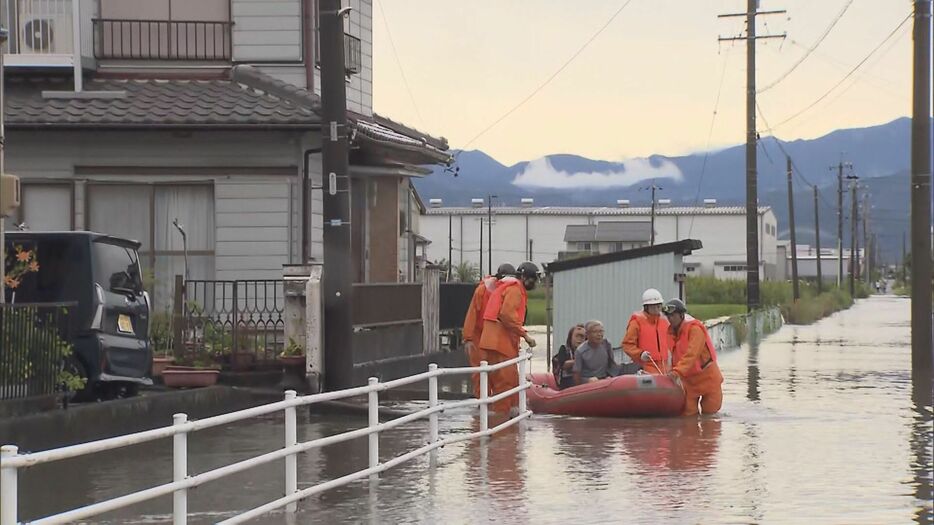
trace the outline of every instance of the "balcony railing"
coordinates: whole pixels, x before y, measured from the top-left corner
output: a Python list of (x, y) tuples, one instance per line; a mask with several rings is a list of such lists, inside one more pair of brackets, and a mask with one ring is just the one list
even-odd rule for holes
[(231, 22), (215, 21), (180, 21), (113, 19), (94, 19), (94, 54), (96, 59), (190, 61), (229, 61), (231, 57)]

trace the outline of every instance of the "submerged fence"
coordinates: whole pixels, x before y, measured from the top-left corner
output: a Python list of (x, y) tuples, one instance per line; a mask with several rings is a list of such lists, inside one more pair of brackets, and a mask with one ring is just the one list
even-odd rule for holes
[(64, 358), (70, 353), (69, 307), (74, 303), (45, 303), (41, 304), (0, 304), (0, 400), (15, 399), (52, 394), (58, 386)]
[[(0, 525), (15, 525), (18, 521), (18, 473), (20, 469), (171, 437), (173, 441), (172, 482), (33, 521), (34, 525), (68, 523), (164, 496), (173, 494), (173, 524), (187, 524), (188, 490), (218, 479), (285, 458), (284, 496), (221, 522), (226, 524), (241, 523), (285, 507), (287, 512), (295, 512), (298, 501), (329, 489), (339, 487), (367, 477), (374, 478), (384, 471), (449, 444), (489, 436), (532, 415), (526, 408), (526, 391), (530, 386), (525, 375), (532, 355), (530, 351), (514, 359), (493, 365), (481, 361), (481, 366), (443, 369), (431, 364), (427, 372), (382, 383), (376, 378), (369, 378), (369, 385), (332, 392), (298, 397), (294, 391), (287, 391), (283, 401), (190, 422), (186, 414), (176, 414), (172, 426), (35, 453), (19, 454), (17, 446), (5, 445), (0, 450)], [(189, 476), (187, 439), (190, 433), (278, 412), (285, 414), (285, 432), (283, 448), (199, 474)], [(335, 479), (298, 490), (297, 454), (364, 436), (368, 437), (368, 467)], [(297, 407), (363, 395), (368, 398), (368, 425), (362, 428), (304, 442), (298, 442)], [(386, 422), (379, 422), (379, 393), (390, 389), (428, 381), (428, 407)], [(427, 444), (384, 462), (379, 459), (379, 434), (396, 427), (425, 418), (430, 421)], [(439, 401), (438, 378), (443, 375), (480, 373), (481, 398), (453, 402)], [(443, 438), (439, 434), (439, 416), (447, 410), (479, 406), (480, 430), (472, 433), (455, 433)], [(519, 365), (519, 386), (493, 396), (486, 395), (490, 371)], [(489, 428), (488, 405), (511, 396), (519, 396), (518, 413), (495, 427)]]

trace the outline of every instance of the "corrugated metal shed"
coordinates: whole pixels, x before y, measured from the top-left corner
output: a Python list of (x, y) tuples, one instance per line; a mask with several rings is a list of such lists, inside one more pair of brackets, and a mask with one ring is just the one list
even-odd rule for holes
[(563, 341), (567, 331), (573, 325), (595, 318), (604, 322), (609, 341), (616, 347), (622, 340), (629, 318), (634, 311), (641, 309), (641, 294), (647, 288), (657, 288), (666, 299), (678, 297), (679, 285), (674, 276), (682, 272), (682, 257), (702, 247), (701, 241), (688, 239), (675, 242), (583, 258), (554, 262), (546, 266), (546, 271), (552, 275), (554, 347), (558, 347)]
[[(493, 208), (495, 214), (502, 215), (525, 215), (618, 216), (646, 216), (651, 214), (651, 208), (647, 207), (614, 208), (610, 207), (525, 207), (502, 206)], [(695, 206), (656, 207), (656, 216), (724, 215), (745, 215), (745, 207), (739, 206), (700, 207)], [(487, 215), (487, 208), (454, 207), (428, 208), (425, 215)], [(767, 206), (759, 206), (757, 211), (761, 215), (772, 209)]]

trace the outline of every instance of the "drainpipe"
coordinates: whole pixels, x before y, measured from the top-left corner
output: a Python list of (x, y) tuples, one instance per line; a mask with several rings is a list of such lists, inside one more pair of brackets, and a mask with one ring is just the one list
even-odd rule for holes
[(322, 147), (305, 149), (303, 156), (303, 166), (301, 186), (302, 196), (301, 212), (302, 216), (301, 237), (302, 241), (301, 254), (302, 258), (301, 263), (306, 265), (310, 258), (310, 227), (309, 229), (311, 211), (310, 206), (310, 182), (309, 175), (310, 155), (322, 152)]
[[(305, 69), (306, 90), (310, 93), (314, 94), (315, 49), (316, 36), (315, 25), (316, 15), (315, 10), (316, 0), (303, 0), (303, 27), (304, 31), (303, 44), (303, 53)], [(307, 261), (307, 257), (303, 262)]]

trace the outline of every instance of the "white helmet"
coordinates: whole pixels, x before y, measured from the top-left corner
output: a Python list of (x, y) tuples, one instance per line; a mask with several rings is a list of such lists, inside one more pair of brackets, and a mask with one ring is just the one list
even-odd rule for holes
[(648, 305), (663, 304), (664, 302), (662, 294), (656, 289), (650, 288), (645, 291), (642, 296), (642, 302), (643, 306)]

